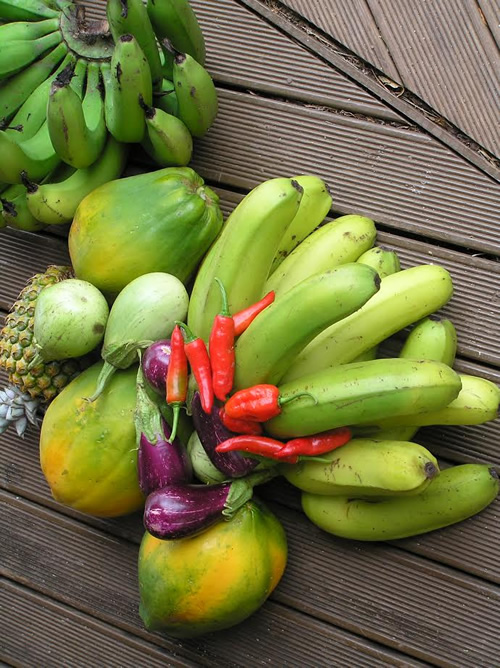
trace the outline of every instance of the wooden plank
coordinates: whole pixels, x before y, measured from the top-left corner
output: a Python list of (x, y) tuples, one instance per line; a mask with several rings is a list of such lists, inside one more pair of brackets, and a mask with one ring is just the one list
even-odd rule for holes
[(431, 137), (410, 130), (343, 116), (326, 110), (310, 109), (289, 103), (221, 89), (219, 116), (206, 137), (198, 141), (191, 165), (204, 177), (217, 184), (247, 189), (267, 178), (283, 174), (314, 173), (324, 178), (332, 188), (335, 210), (339, 212), (358, 212), (371, 217), (382, 225), (496, 255), (500, 246), (500, 186)]
[(492, 34), (498, 47), (500, 48), (500, 6), (496, 0), (478, 0), (478, 4), (484, 24), (488, 27)]
[(424, 5), (403, 0), (367, 0), (380, 34), (380, 38), (389, 50), (401, 78), (402, 83), (469, 136), (495, 155), (500, 156), (500, 52), (475, 0), (460, 2), (453, 0), (427, 0)]
[(326, 33), (350, 49), (393, 79), (399, 82), (400, 78), (397, 66), (392, 57), (389, 49), (382, 39), (370, 7), (368, 0), (355, 0), (348, 3), (334, 0), (283, 0), (283, 4), (293, 10)]
[(93, 618), (51, 600), (15, 583), (5, 580), (0, 585), (0, 618), (2, 629), (0, 641), (0, 655), (12, 665), (27, 666), (42, 666), (46, 668), (57, 668), (61, 666), (105, 666), (109, 668), (135, 668), (139, 665), (147, 665), (152, 667), (193, 668), (201, 663), (176, 658), (174, 651), (166, 652), (148, 643), (107, 624), (96, 622)]
[[(14, 581), (30, 588), (45, 596), (50, 596), (60, 604), (71, 607), (132, 635), (134, 642), (139, 638), (173, 653), (177, 660), (190, 660), (200, 656), (200, 665), (253, 666), (263, 661), (280, 665), (320, 665), (326, 655), (329, 665), (384, 666), (418, 666), (419, 662), (404, 658), (399, 651), (386, 648), (325, 623), (269, 601), (240, 627), (224, 632), (186, 641), (178, 641), (161, 634), (151, 634), (144, 630), (137, 613), (138, 596), (136, 578), (137, 546), (121, 541), (12, 497), (4, 497), (6, 512), (0, 521), (6, 531), (0, 549), (4, 574)], [(54, 545), (58, 549), (58, 558), (54, 559)]]

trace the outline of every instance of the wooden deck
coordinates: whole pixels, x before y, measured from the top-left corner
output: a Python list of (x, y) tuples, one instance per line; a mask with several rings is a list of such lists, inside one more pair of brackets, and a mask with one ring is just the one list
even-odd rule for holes
[[(404, 266), (433, 261), (451, 270), (456, 294), (444, 311), (456, 325), (460, 343), (456, 368), (500, 382), (500, 168), (498, 97), (498, 4), (491, 0), (409, 3), (378, 0), (286, 0), (192, 0), (208, 41), (208, 67), (219, 85), (220, 115), (207, 137), (197, 143), (192, 165), (219, 193), (226, 214), (250, 188), (268, 177), (311, 172), (323, 177), (333, 190), (334, 214), (360, 212), (376, 220), (380, 243), (397, 251)], [(315, 528), (300, 511), (298, 494), (281, 479), (258, 490), (285, 526), (289, 542), (289, 562), (284, 578), (267, 603), (246, 622), (230, 630), (183, 642), (145, 631), (138, 616), (137, 553), (143, 530), (140, 514), (114, 520), (101, 520), (79, 514), (53, 501), (38, 465), (38, 431), (31, 429), (23, 441), (10, 434), (0, 437), (0, 494), (2, 498), (0, 564), (2, 574), (0, 664), (27, 667), (260, 666), (436, 666), (470, 668), (499, 666), (500, 642), (500, 501), (466, 522), (416, 538), (370, 545), (339, 540)], [(25, 233), (9, 229), (0, 231), (0, 308), (5, 312), (30, 276), (51, 264), (69, 261), (64, 233)], [(417, 438), (445, 463), (488, 462), (500, 470), (500, 420), (478, 427), (422, 429)], [(89, 15), (102, 15), (103, 2), (95, 0)], [(440, 44), (440, 52), (416, 48), (429, 42)]]

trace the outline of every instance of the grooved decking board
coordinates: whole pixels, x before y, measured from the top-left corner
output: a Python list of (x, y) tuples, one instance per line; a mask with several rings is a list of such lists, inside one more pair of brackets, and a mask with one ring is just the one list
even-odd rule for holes
[[(13, 434), (0, 435), (0, 486), (9, 492), (64, 514), (117, 537), (139, 543), (142, 533), (142, 517), (140, 512), (122, 518), (108, 519), (94, 518), (73, 510), (54, 501), (39, 466), (38, 451), (38, 432), (31, 427), (22, 441)], [(471, 520), (449, 528), (407, 540), (405, 544), (410, 552), (414, 552), (493, 582), (500, 584), (500, 524), (498, 520), (498, 505), (493, 505)], [(265, 498), (295, 508), (299, 507), (298, 491), (281, 478), (265, 485)], [(469, 439), (467, 429), (458, 432), (463, 451), (470, 445), (470, 453), (459, 451), (450, 453), (449, 461), (453, 463), (489, 461), (484, 452), (473, 452), (473, 442)], [(437, 456), (441, 458), (439, 438), (422, 439), (420, 431), (417, 440), (428, 448)], [(491, 462), (500, 470), (499, 456), (497, 451)], [(498, 428), (492, 441), (493, 445), (499, 442)], [(432, 434), (437, 430), (433, 428), (427, 431)], [(481, 430), (488, 426), (482, 425)]]
[[(193, 668), (201, 663), (176, 658), (173, 652), (165, 653), (161, 649), (90, 617), (33, 592), (5, 579), (0, 586), (0, 616), (2, 631), (0, 642), (0, 655), (13, 665), (55, 667), (64, 666), (105, 666), (109, 668), (136, 668), (143, 665), (161, 668), (167, 665), (177, 668)], [(211, 662), (203, 665), (217, 665)]]
[[(497, 632), (499, 594), (494, 586), (386, 545), (360, 545), (336, 539), (314, 527), (300, 514), (279, 506), (273, 507), (286, 528), (289, 544), (289, 562), (284, 577), (272, 597), (276, 603), (281, 603), (329, 624), (356, 633), (421, 660), (450, 661), (449, 665), (466, 666), (487, 665), (498, 651), (500, 643)], [(103, 621), (156, 642), (157, 636), (141, 633), (137, 619), (137, 589), (135, 563), (137, 548), (9, 495), (3, 494), (5, 511), (1, 519), (3, 539), (0, 549), (6, 576), (45, 594), (49, 592), (61, 603), (69, 604), (86, 613), (90, 610)], [(272, 656), (277, 649), (284, 665), (293, 658), (294, 665), (316, 665), (326, 656), (335, 657), (335, 637), (321, 634), (321, 643), (312, 641), (319, 636), (315, 620), (292, 614), (300, 634), (284, 628), (285, 644), (276, 648), (276, 635), (265, 618), (269, 605), (264, 605), (255, 615), (259, 630), (258, 655)], [(226, 632), (214, 640), (214, 649), (221, 660), (235, 655), (235, 635)], [(251, 619), (238, 637), (255, 653)], [(179, 657), (183, 647), (192, 647), (191, 642), (177, 644)], [(58, 545), (59, 560), (53, 558), (52, 547)], [(202, 638), (196, 642), (198, 651), (206, 645)], [(173, 644), (165, 640), (157, 643), (167, 648)], [(360, 665), (370, 665), (371, 658)]]
[[(174, 653), (178, 659), (192, 659), (195, 652), (201, 659), (201, 665), (253, 666), (262, 661), (282, 665), (319, 665), (326, 655), (330, 666), (356, 665), (363, 666), (405, 665), (418, 666), (419, 661), (406, 660), (399, 652), (352, 635), (346, 631), (327, 624), (276, 603), (268, 602), (251, 618), (233, 630), (187, 641), (179, 641), (144, 631), (137, 613), (138, 599), (136, 565), (137, 547), (51, 513), (30, 503), (2, 494), (6, 511), (0, 522), (6, 528), (0, 549), (4, 572), (9, 578), (56, 600), (58, 605), (68, 605), (85, 614), (91, 612), (98, 620), (146, 640)], [(58, 559), (54, 559), (52, 553), (55, 544), (58, 550)], [(17, 532), (13, 525), (19, 525)]]
[(480, 11), (480, 3), (473, 0), (458, 3), (453, 0), (429, 0), (424, 3), (409, 3), (402, 0), (356, 0), (355, 7), (337, 0), (283, 0), (285, 4), (410, 90), (477, 142), (497, 156), (500, 151), (500, 54), (494, 38)]
[(498, 47), (500, 48), (500, 6), (496, 0), (478, 0), (478, 4), (479, 8), (482, 13), (482, 17), (485, 24), (492, 34)]
[(500, 185), (469, 164), (431, 137), (415, 131), (343, 116), (338, 114), (233, 91), (219, 90), (220, 108), (218, 118), (206, 137), (198, 141), (191, 165), (203, 176), (222, 185), (248, 189), (267, 178), (282, 174), (314, 173), (324, 178), (332, 189), (335, 210), (344, 213), (358, 212), (371, 217), (381, 224), (481, 251), (497, 254), (500, 246)]

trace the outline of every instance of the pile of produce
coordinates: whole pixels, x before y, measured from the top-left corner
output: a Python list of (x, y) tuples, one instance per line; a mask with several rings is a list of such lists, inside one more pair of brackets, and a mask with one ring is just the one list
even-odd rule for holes
[[(360, 215), (348, 215), (325, 221), (333, 200), (323, 180), (312, 175), (265, 180), (242, 199), (223, 224), (217, 197), (189, 167), (173, 168), (117, 180), (96, 189), (80, 204), (68, 235), (74, 274), (67, 268), (52, 268), (24, 290), (1, 334), (0, 362), (9, 370), (16, 396), (3, 398), (2, 424), (24, 427), (45, 384), (46, 392), (40, 439), (40, 465), (55, 500), (94, 516), (115, 517), (143, 509), (144, 536), (139, 554), (140, 613), (146, 628), (187, 638), (240, 623), (260, 607), (280, 581), (287, 564), (287, 539), (282, 525), (258, 495), (258, 487), (283, 477), (301, 493), (303, 513), (317, 526), (337, 537), (368, 541), (394, 540), (445, 527), (476, 514), (496, 499), (499, 489), (498, 474), (488, 464), (461, 464), (442, 469), (435, 455), (415, 440), (420, 426), (481, 424), (497, 417), (500, 389), (488, 380), (453, 370), (458, 339), (453, 323), (438, 312), (453, 296), (453, 283), (447, 269), (432, 263), (402, 269), (396, 253), (378, 245), (375, 222)], [(404, 340), (397, 356), (385, 357), (383, 342), (395, 335)], [(153, 205), (139, 216), (144, 200)], [(23, 395), (28, 392), (29, 400), (23, 414)]]
[(71, 221), (80, 202), (97, 187), (119, 177), (125, 168), (129, 145), (139, 145), (158, 166), (185, 166), (191, 161), (194, 137), (201, 137), (208, 131), (217, 113), (217, 94), (212, 80), (204, 66), (205, 44), (197, 19), (187, 0), (149, 0), (147, 6), (140, 0), (107, 0), (107, 21), (86, 20), (84, 7), (70, 0), (5, 0), (0, 5), (0, 39), (2, 46), (0, 61), (0, 210), (0, 225), (32, 231)]

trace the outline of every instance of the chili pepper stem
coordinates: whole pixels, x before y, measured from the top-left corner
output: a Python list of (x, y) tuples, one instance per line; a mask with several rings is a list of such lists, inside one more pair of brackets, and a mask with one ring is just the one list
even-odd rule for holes
[(229, 310), (228, 302), (227, 293), (222, 282), (219, 278), (215, 277), (214, 281), (215, 280), (219, 286), (221, 292), (222, 306), (220, 311), (220, 315), (228, 317), (231, 317), (231, 314)]
[(316, 404), (318, 403), (317, 398), (312, 395), (311, 393), (307, 392), (302, 392), (289, 397), (279, 397), (278, 399), (278, 403), (280, 407), (292, 401), (302, 397), (307, 396), (311, 398), (314, 402)]

